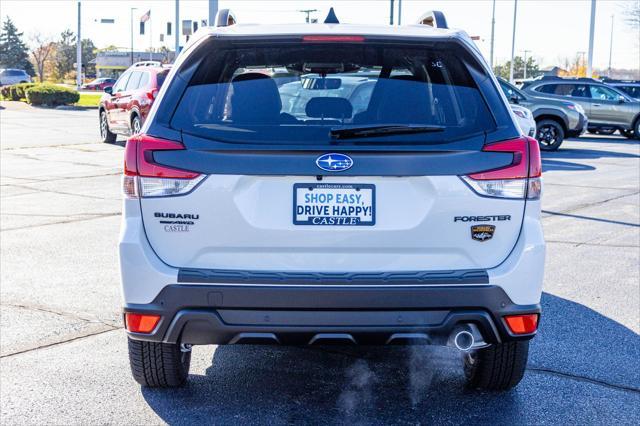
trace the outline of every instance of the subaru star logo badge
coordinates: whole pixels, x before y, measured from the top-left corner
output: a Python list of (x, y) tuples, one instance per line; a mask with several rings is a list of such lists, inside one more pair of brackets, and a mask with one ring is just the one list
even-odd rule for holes
[(316, 165), (321, 169), (327, 171), (344, 171), (352, 167), (354, 161), (348, 156), (343, 154), (337, 153), (329, 153), (318, 157), (316, 161)]

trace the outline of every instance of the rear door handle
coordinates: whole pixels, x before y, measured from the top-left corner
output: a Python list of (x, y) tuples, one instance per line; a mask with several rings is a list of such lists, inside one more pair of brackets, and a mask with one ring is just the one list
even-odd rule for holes
[(600, 107), (602, 105), (600, 104), (592, 104), (592, 106), (596, 107)]

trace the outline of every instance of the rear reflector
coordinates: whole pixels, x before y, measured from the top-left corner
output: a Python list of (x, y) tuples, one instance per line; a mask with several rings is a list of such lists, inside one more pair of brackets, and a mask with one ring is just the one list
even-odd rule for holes
[(338, 35), (334, 36), (330, 35), (308, 35), (303, 37), (303, 41), (306, 42), (364, 42), (365, 38), (362, 36), (358, 36)]
[(506, 323), (511, 333), (520, 335), (521, 334), (529, 334), (534, 333), (537, 329), (539, 314), (525, 314), (523, 315), (512, 315), (504, 317)]
[(139, 333), (149, 334), (154, 330), (158, 323), (161, 317), (158, 315), (154, 315), (134, 313), (127, 312), (125, 315), (125, 325), (128, 331)]

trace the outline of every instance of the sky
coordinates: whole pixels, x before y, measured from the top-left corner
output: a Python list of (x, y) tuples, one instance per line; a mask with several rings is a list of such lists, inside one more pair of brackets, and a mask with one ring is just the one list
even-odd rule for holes
[[(591, 0), (518, 0), (515, 49), (517, 55), (523, 56), (525, 49), (543, 66), (562, 65), (563, 59), (588, 50), (590, 13)], [(165, 37), (165, 42), (160, 42), (160, 34), (166, 33), (166, 22), (175, 20), (175, 0), (82, 0), (82, 38), (91, 38), (98, 47), (113, 45), (128, 49), (130, 45), (131, 17), (134, 21), (134, 46), (136, 50), (145, 50), (151, 45), (156, 48), (163, 45), (173, 49), (174, 37)], [(356, 23), (389, 24), (390, 0), (325, 0), (307, 1), (287, 0), (279, 1), (219, 0), (219, 7), (232, 9), (241, 23), (284, 23), (303, 22), (305, 15), (298, 10), (317, 9), (313, 16), (323, 20), (330, 7), (334, 7), (341, 22)], [(613, 35), (612, 68), (640, 69), (640, 30), (633, 30), (625, 22), (625, 8), (638, 0), (597, 0), (593, 68), (608, 68), (613, 14)], [(9, 15), (19, 29), (24, 32), (27, 40), (36, 32), (55, 39), (64, 30), (68, 28), (75, 32), (77, 27), (77, 0), (1, 0), (0, 13), (3, 19)], [(479, 36), (478, 45), (485, 56), (489, 58), (491, 26), (492, 0), (402, 0), (402, 23), (414, 23), (425, 11), (437, 9), (444, 12), (450, 27), (463, 29), (473, 36)], [(496, 0), (495, 62), (500, 63), (510, 59), (514, 6), (514, 0)], [(208, 17), (208, 0), (180, 0), (180, 19), (202, 20)], [(138, 35), (140, 16), (151, 10), (151, 34)], [(104, 18), (116, 20), (113, 24), (99, 23)]]

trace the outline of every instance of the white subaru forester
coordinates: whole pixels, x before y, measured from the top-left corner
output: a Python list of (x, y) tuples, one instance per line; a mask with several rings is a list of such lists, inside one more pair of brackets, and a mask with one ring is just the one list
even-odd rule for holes
[(172, 387), (186, 383), (192, 345), (262, 343), (289, 345), (356, 344), (432, 344), (453, 346), (464, 352), (464, 371), (471, 387), (498, 390), (515, 387), (525, 372), (529, 343), (538, 327), (545, 249), (540, 220), (541, 162), (537, 141), (521, 134), (494, 76), (473, 42), (464, 32), (448, 29), (441, 13), (432, 13), (415, 25), (396, 27), (340, 24), (332, 13), (322, 25), (239, 25), (223, 10), (215, 27), (200, 30), (183, 51), (171, 71), (140, 134), (128, 140), (125, 151), (123, 227), (119, 246), (125, 318), (133, 376), (141, 385)]

